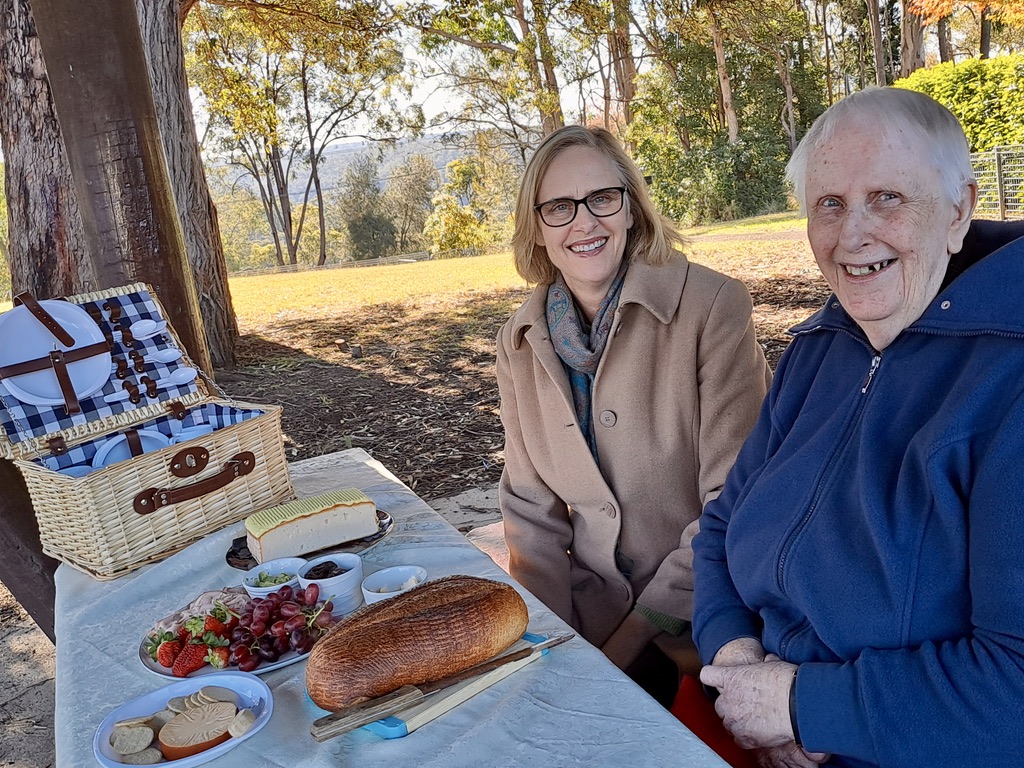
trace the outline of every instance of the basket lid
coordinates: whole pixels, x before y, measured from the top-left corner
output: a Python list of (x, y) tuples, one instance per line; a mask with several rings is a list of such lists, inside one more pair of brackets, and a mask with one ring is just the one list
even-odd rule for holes
[[(79, 400), (80, 413), (68, 414), (63, 397), (53, 397), (54, 386), (44, 378), (59, 376), (56, 370), (44, 370), (31, 376), (8, 375), (8, 386), (0, 379), (0, 454), (9, 459), (28, 458), (50, 450), (51, 441), (60, 436), (67, 446), (168, 414), (172, 400), (186, 407), (208, 400), (211, 388), (184, 350), (151, 287), (138, 283), (107, 290), (68, 297), (66, 301), (87, 313), (111, 351), (89, 360), (91, 383)], [(24, 327), (25, 322), (0, 324), (0, 344), (7, 350), (15, 349), (14, 362), (22, 363), (21, 350), (26, 361), (40, 357), (40, 339), (27, 343), (21, 338), (5, 338), (3, 327)], [(76, 320), (89, 334), (93, 333), (90, 321)], [(59, 302), (52, 302), (49, 306), (61, 309)]]

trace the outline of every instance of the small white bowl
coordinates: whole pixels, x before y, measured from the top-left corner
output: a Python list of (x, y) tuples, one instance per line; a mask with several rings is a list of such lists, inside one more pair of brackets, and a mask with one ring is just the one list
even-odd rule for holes
[[(303, 558), (295, 557), (273, 559), (258, 565), (248, 571), (243, 579), (243, 586), (250, 597), (265, 597), (271, 593), (276, 591), (286, 584), (296, 589), (299, 585), (298, 571), (308, 562)], [(261, 572), (274, 576), (282, 574), (289, 574), (293, 577), (285, 582), (269, 586), (256, 586), (255, 583)]]
[[(358, 606), (359, 586), (363, 577), (362, 559), (357, 555), (352, 553), (333, 553), (310, 559), (298, 572), (299, 585), (303, 589), (314, 583), (319, 586), (319, 600), (332, 600), (335, 604), (333, 614), (338, 615), (349, 612)], [(331, 562), (344, 569), (344, 573), (324, 579), (310, 579), (306, 575), (313, 567), (326, 562)], [(354, 597), (356, 602), (355, 606), (349, 607)]]
[(427, 572), (424, 567), (413, 565), (403, 565), (384, 568), (372, 574), (362, 581), (363, 598), (368, 605), (400, 594), (424, 582), (427, 578)]

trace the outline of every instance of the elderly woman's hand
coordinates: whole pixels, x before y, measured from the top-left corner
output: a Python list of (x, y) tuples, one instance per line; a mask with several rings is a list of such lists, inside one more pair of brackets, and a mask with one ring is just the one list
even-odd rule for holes
[(760, 663), (764, 660), (765, 652), (760, 641), (750, 637), (743, 637), (731, 641), (722, 646), (716, 654), (712, 663), (717, 666), (731, 666)]
[(793, 742), (786, 744), (757, 750), (756, 759), (760, 768), (815, 768), (829, 759), (830, 755), (826, 753), (808, 753)]
[(700, 674), (701, 681), (720, 690), (721, 694), (715, 702), (716, 710), (737, 743), (744, 748), (773, 747), (795, 741), (789, 714), (789, 694), (797, 666), (783, 661), (772, 661), (758, 664), (746, 664), (738, 666), (713, 665), (704, 667)]

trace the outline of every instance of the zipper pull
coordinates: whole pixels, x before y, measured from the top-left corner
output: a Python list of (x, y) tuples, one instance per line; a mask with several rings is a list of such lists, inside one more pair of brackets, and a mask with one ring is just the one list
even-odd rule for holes
[(881, 356), (877, 353), (872, 359), (869, 371), (865, 382), (861, 390), (862, 395), (866, 393), (879, 366), (881, 361)]

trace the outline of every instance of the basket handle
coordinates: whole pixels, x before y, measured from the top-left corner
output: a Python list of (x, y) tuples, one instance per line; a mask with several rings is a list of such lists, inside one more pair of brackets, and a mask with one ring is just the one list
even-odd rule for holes
[(257, 457), (251, 452), (245, 451), (237, 454), (227, 461), (220, 472), (190, 485), (164, 489), (150, 488), (141, 492), (135, 496), (133, 505), (136, 512), (141, 515), (149, 514), (160, 508), (196, 498), (224, 487), (237, 478), (250, 474), (255, 467)]

